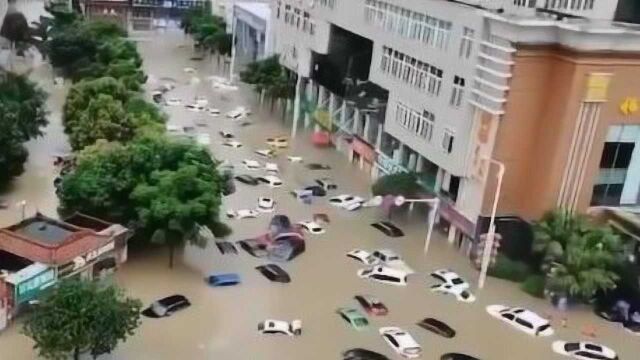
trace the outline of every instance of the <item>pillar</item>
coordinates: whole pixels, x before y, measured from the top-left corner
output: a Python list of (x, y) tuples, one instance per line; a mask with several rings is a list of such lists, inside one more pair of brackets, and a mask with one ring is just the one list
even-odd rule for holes
[(453, 244), (455, 241), (457, 230), (454, 225), (450, 224), (448, 234), (448, 240), (449, 244)]
[(416, 167), (415, 171), (419, 173), (423, 171), (424, 167), (424, 157), (419, 155), (418, 154), (417, 160)]
[(442, 168), (438, 168), (438, 171), (436, 176), (436, 180), (434, 186), (434, 191), (437, 193), (439, 193), (442, 187), (443, 180), (444, 176), (444, 171)]
[(416, 165), (417, 160), (416, 159), (417, 154), (416, 153), (412, 151), (409, 156), (409, 157), (406, 168), (410, 171), (415, 171)]
[(382, 140), (383, 132), (383, 124), (379, 123), (378, 126), (378, 130), (377, 137), (375, 145), (375, 147), (377, 151), (381, 151)]
[(354, 113), (352, 127), (352, 133), (354, 134), (358, 134), (358, 125), (360, 117), (360, 110), (356, 107), (354, 107)]
[(293, 113), (293, 117), (291, 135), (292, 139), (296, 137), (299, 118), (300, 116), (300, 100), (301, 94), (302, 76), (298, 75), (296, 84), (295, 89), (294, 108)]
[(371, 139), (369, 139), (370, 125), (370, 121), (371, 121), (369, 112), (366, 114), (365, 115), (365, 122), (363, 132), (363, 138), (369, 143), (371, 143)]

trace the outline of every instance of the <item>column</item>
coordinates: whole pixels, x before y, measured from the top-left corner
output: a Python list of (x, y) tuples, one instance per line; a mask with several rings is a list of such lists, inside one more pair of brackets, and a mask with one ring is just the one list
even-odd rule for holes
[(424, 157), (419, 155), (418, 155), (417, 159), (416, 168), (416, 172), (418, 172), (419, 173), (423, 171), (424, 167)]
[(297, 80), (295, 88), (295, 97), (294, 101), (293, 120), (291, 135), (292, 139), (296, 137), (299, 118), (300, 116), (300, 100), (301, 94), (302, 76), (297, 75)]
[(439, 193), (441, 189), (444, 176), (444, 171), (442, 168), (438, 168), (436, 179), (434, 186), (434, 191), (437, 193)]
[[(325, 92), (324, 87), (323, 87), (320, 85), (318, 85), (318, 99), (317, 104), (318, 108), (322, 106), (323, 106), (324, 99), (325, 97)], [(316, 123), (314, 126), (314, 131), (320, 131), (320, 126)]]
[(383, 124), (379, 123), (381, 124), (378, 124), (378, 130), (377, 137), (375, 145), (375, 147), (377, 151), (381, 151), (382, 140), (383, 132)]
[(363, 132), (363, 138), (369, 143), (371, 143), (371, 139), (369, 139), (370, 125), (370, 114), (368, 113), (366, 114), (365, 115), (365, 122)]
[(309, 113), (312, 107), (311, 104), (315, 104), (316, 99), (314, 97), (314, 85), (313, 80), (309, 78), (306, 85), (305, 89), (304, 96), (306, 102), (306, 108), (304, 114), (304, 127), (305, 129), (309, 127), (311, 119)]
[(448, 240), (449, 244), (454, 244), (457, 231), (457, 230), (454, 225), (450, 224), (448, 234)]
[(356, 107), (354, 107), (354, 113), (352, 127), (352, 133), (354, 134), (358, 134), (358, 125), (360, 117), (360, 110)]
[(416, 158), (417, 154), (416, 153), (412, 151), (409, 156), (409, 158), (407, 164), (407, 170), (411, 171), (415, 171), (416, 167), (416, 162), (417, 162)]

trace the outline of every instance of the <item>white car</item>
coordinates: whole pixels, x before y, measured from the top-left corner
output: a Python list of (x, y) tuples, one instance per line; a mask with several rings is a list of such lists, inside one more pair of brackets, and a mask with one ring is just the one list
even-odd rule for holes
[(258, 324), (258, 331), (262, 334), (279, 334), (291, 336), (296, 336), (301, 335), (302, 331), (302, 320), (294, 320), (290, 323), (286, 321), (278, 320), (266, 320)]
[(273, 150), (267, 149), (259, 149), (261, 150), (256, 150), (255, 153), (263, 157), (268, 158), (272, 158), (275, 154)]
[[(338, 187), (332, 179), (325, 177), (326, 178), (321, 178), (316, 180), (316, 183), (320, 186), (326, 191), (337, 190)], [(364, 202), (364, 199), (361, 199), (361, 202)]]
[(228, 140), (224, 142), (223, 141), (222, 145), (234, 148), (238, 148), (242, 147), (242, 143), (238, 141), (234, 140)]
[(197, 134), (196, 138), (196, 142), (201, 145), (206, 146), (207, 146), (211, 144), (211, 140), (210, 135), (205, 133), (200, 133), (202, 134)]
[(185, 67), (184, 69), (183, 67), (183, 72), (191, 74), (196, 73), (196, 70), (194, 68), (190, 67)]
[(475, 296), (466, 289), (459, 286), (453, 285), (446, 283), (442, 283), (435, 285), (431, 286), (431, 291), (436, 293), (449, 294), (455, 296), (458, 301), (463, 302), (470, 303), (476, 300)]
[(382, 263), (390, 267), (398, 269), (409, 274), (415, 273), (415, 271), (404, 262), (400, 257), (400, 256), (393, 251), (389, 249), (380, 249), (375, 251), (371, 254), (375, 257)]
[(185, 108), (190, 111), (195, 112), (200, 112), (204, 111), (205, 108), (195, 103), (191, 103), (193, 104), (189, 104), (185, 105)]
[(536, 336), (550, 336), (554, 334), (554, 332), (548, 320), (543, 318), (534, 312), (522, 308), (499, 305), (491, 305), (486, 307), (486, 311), (492, 316), (503, 321), (528, 334)]
[(401, 270), (382, 265), (378, 265), (371, 268), (365, 269), (360, 269), (357, 273), (360, 278), (367, 278), (375, 280), (383, 283), (400, 286), (407, 286), (407, 278), (409, 274)]
[(268, 172), (277, 173), (279, 172), (279, 168), (277, 164), (275, 163), (266, 162), (265, 165), (265, 170)]
[(380, 334), (390, 347), (392, 347), (395, 352), (406, 358), (417, 358), (421, 356), (422, 352), (422, 348), (409, 333), (398, 327), (383, 327), (378, 330)]
[(313, 221), (303, 221), (298, 223), (307, 232), (311, 234), (318, 235), (325, 233), (325, 229), (322, 227), (317, 223)]
[(283, 183), (281, 179), (275, 176), (271, 175), (267, 175), (258, 178), (258, 181), (263, 183), (273, 188), (282, 187)]
[(242, 209), (236, 211), (232, 210), (228, 210), (226, 214), (228, 218), (233, 219), (255, 218), (259, 216), (259, 212), (255, 210), (247, 209)]
[(367, 265), (373, 265), (378, 264), (379, 260), (368, 252), (364, 250), (358, 249), (354, 249), (347, 253), (347, 257), (349, 257)]
[(166, 105), (169, 106), (177, 106), (181, 105), (182, 101), (180, 99), (176, 98), (170, 98), (166, 100)]
[(429, 274), (434, 278), (444, 283), (452, 285), (464, 289), (469, 289), (469, 283), (463, 279), (456, 273), (448, 269), (440, 269)]
[(221, 113), (219, 109), (210, 107), (206, 109), (209, 114), (210, 115), (216, 117), (214, 116), (219, 116), (220, 114)]
[(552, 345), (553, 351), (559, 354), (574, 358), (580, 360), (617, 360), (618, 357), (615, 351), (605, 346), (589, 342), (581, 341), (583, 342), (575, 342), (555, 341)]
[(300, 156), (287, 156), (288, 161), (294, 163), (298, 163), (303, 161), (303, 158)]
[(181, 127), (177, 125), (169, 124), (167, 124), (166, 127), (167, 132), (174, 135), (183, 135), (184, 133), (184, 129)]
[(238, 107), (226, 113), (226, 117), (235, 120), (244, 118), (251, 114), (249, 110), (244, 108), (245, 107)]
[(258, 200), (258, 206), (257, 210), (261, 212), (269, 213), (274, 211), (275, 202), (272, 198), (266, 197), (259, 197)]
[(289, 145), (287, 137), (282, 136), (278, 136), (280, 137), (268, 138), (266, 141), (267, 145), (272, 147), (279, 148), (287, 148)]
[(195, 104), (196, 104), (199, 106), (203, 107), (203, 108), (208, 106), (208, 100), (203, 96), (196, 96), (195, 100)]
[(356, 210), (361, 207), (361, 206), (364, 201), (364, 199), (360, 197), (346, 194), (341, 194), (343, 195), (336, 196), (329, 199), (329, 204), (338, 207), (351, 211)]
[(253, 160), (246, 159), (242, 161), (242, 163), (248, 171), (249, 170), (257, 170), (261, 168), (260, 162)]

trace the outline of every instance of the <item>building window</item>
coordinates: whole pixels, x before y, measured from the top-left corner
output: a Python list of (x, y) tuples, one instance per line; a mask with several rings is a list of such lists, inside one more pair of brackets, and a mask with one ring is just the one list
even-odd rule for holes
[(305, 33), (308, 29), (309, 25), (310, 14), (309, 13), (305, 11), (303, 14), (303, 22), (302, 29)]
[(383, 47), (380, 65), (381, 70), (411, 85), (420, 91), (425, 92), (430, 95), (437, 96), (441, 90), (443, 74), (443, 70), (418, 60), (412, 57), (387, 47)]
[(442, 143), (442, 147), (447, 153), (451, 153), (453, 149), (454, 139), (454, 133), (453, 131), (449, 129), (445, 129)]
[(431, 47), (446, 50), (448, 46), (452, 24), (451, 22), (439, 19), (426, 14), (390, 4), (382, 1), (365, 0), (365, 21), (372, 25), (403, 37), (420, 41)]
[(292, 24), (293, 25), (297, 28), (300, 28), (301, 22), (301, 13), (300, 9), (296, 9), (298, 8), (294, 9), (294, 18)]
[(627, 176), (627, 172), (630, 164), (633, 151), (635, 147), (635, 142), (606, 142), (602, 154), (599, 175), (593, 190), (592, 199), (591, 204), (595, 206), (600, 205), (620, 205), (622, 193)]
[(465, 27), (463, 30), (463, 35), (461, 41), (459, 52), (459, 56), (466, 59), (470, 57), (472, 50), (474, 39), (475, 30)]
[(276, 11), (276, 15), (277, 19), (280, 19), (281, 11), (281, 7), (282, 3), (283, 2), (279, 1), (277, 3)]
[(284, 20), (285, 18), (285, 23), (289, 24), (291, 20), (292, 15), (291, 12), (291, 6), (289, 5), (285, 5), (285, 15)]
[(402, 103), (398, 102), (396, 108), (396, 121), (400, 126), (418, 136), (428, 141), (430, 141), (432, 137), (435, 118), (434, 114), (426, 110), (421, 113), (409, 107)]
[(454, 107), (459, 107), (461, 106), (464, 94), (465, 79), (461, 77), (456, 75), (454, 78), (454, 82), (452, 90), (452, 93), (450, 101), (450, 105)]

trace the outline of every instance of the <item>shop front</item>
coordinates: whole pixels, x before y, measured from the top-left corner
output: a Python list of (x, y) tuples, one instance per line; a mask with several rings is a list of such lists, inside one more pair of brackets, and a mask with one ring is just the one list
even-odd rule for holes
[(21, 270), (6, 277), (5, 283), (13, 285), (13, 308), (17, 307), (38, 297), (42, 291), (44, 289), (52, 285), (56, 280), (56, 274), (55, 269), (41, 263), (35, 263)]
[(351, 149), (350, 158), (351, 162), (359, 167), (363, 171), (371, 176), (373, 176), (374, 165), (377, 159), (377, 155), (374, 147), (369, 144), (357, 136), (353, 136), (351, 144)]
[(408, 170), (391, 157), (377, 150), (376, 154), (375, 169), (373, 172), (374, 176), (373, 177), (374, 179), (382, 176), (387, 175), (403, 172), (408, 172)]
[(115, 241), (110, 241), (104, 245), (83, 255), (77, 256), (73, 260), (58, 267), (58, 278), (62, 279), (67, 278), (76, 278), (84, 280), (101, 279), (115, 271), (118, 263), (117, 259), (118, 257), (115, 244)]

